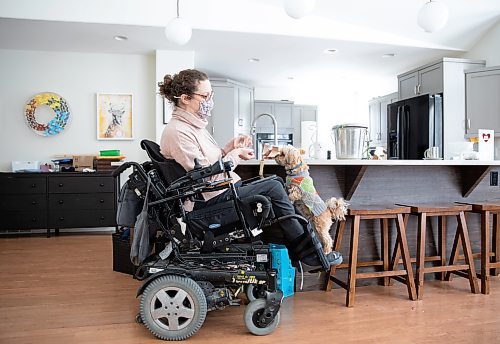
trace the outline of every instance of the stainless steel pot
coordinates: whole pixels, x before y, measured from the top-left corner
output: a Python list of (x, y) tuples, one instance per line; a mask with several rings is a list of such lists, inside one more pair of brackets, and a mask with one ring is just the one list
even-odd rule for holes
[(335, 145), (337, 159), (362, 159), (364, 156), (364, 149), (367, 136), (367, 127), (365, 126), (354, 124), (345, 124), (332, 127), (332, 139)]

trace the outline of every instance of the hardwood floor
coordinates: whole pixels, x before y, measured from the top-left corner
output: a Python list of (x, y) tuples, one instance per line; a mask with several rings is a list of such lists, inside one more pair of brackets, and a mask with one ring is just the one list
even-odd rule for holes
[[(53, 238), (36, 237), (0, 239), (0, 343), (14, 344), (19, 343), (159, 343), (145, 327), (134, 322), (134, 317), (138, 309), (138, 300), (134, 296), (140, 283), (127, 275), (112, 271), (112, 241), (110, 235), (67, 235)], [(404, 285), (397, 283), (391, 287), (373, 286), (357, 288), (354, 308), (345, 308), (345, 291), (336, 288), (331, 294), (321, 291), (297, 293), (284, 301), (281, 313), (281, 323), (276, 332), (266, 337), (256, 337), (246, 331), (242, 320), (243, 307), (235, 307), (209, 313), (203, 328), (188, 341), (194, 343), (325, 343), (500, 343), (500, 277), (492, 277), (491, 295), (471, 295), (467, 280), (455, 277), (452, 282), (426, 281), (424, 301), (409, 302)]]

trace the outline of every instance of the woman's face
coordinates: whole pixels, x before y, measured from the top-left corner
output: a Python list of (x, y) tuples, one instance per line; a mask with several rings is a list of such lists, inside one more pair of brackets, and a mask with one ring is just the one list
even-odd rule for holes
[(190, 97), (185, 97), (182, 102), (185, 107), (184, 109), (189, 112), (193, 114), (197, 114), (200, 107), (200, 103), (205, 100), (209, 100), (212, 96), (212, 89), (211, 84), (209, 80), (202, 80), (204, 81), (199, 81), (198, 86), (193, 94), (187, 96)]

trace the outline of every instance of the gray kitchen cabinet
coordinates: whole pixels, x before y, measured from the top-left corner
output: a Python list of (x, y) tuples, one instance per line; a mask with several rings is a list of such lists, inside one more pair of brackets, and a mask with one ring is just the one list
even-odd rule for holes
[(214, 93), (214, 107), (207, 128), (211, 133), (218, 144), (223, 147), (231, 139), (240, 134), (249, 135), (254, 112), (254, 89), (247, 85), (229, 79), (217, 78), (210, 79)]
[(293, 115), (292, 119), (293, 131), (293, 145), (297, 147), (301, 147), (301, 121), (313, 121), (317, 122), (317, 105), (305, 105), (293, 104)]
[(399, 100), (402, 100), (425, 94), (441, 93), (443, 97), (443, 126), (444, 158), (449, 159), (453, 154), (455, 142), (461, 142), (465, 141), (464, 136), (466, 126), (465, 115), (466, 107), (465, 100), (466, 96), (465, 75), (466, 71), (485, 66), (485, 60), (477, 60), (453, 58), (446, 57), (441, 59), (398, 75), (398, 88)]
[(387, 146), (387, 106), (392, 103), (398, 100), (398, 94), (399, 93), (395, 92), (390, 94), (372, 99), (369, 103), (369, 131), (371, 146)]
[(467, 136), (476, 136), (479, 129), (491, 129), (495, 131), (495, 136), (500, 138), (500, 66), (481, 68), (481, 69), (466, 71), (465, 75), (466, 91), (466, 123), (465, 132)]
[[(264, 113), (272, 114), (276, 119), (279, 133), (289, 133), (293, 132), (293, 102), (290, 101), (255, 100), (255, 118)], [(267, 116), (262, 116), (256, 124), (256, 128), (257, 132), (264, 132), (273, 133), (273, 124), (271, 119)]]
[(428, 66), (424, 67), (398, 76), (399, 92), (399, 100), (407, 99), (416, 96), (426, 94), (434, 94), (443, 92), (443, 62), (439, 62)]

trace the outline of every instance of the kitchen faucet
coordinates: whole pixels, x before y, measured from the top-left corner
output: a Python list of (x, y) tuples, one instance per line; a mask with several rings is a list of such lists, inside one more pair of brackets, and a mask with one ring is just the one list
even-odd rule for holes
[(271, 115), (273, 114), (266, 113), (262, 113), (255, 118), (252, 123), (251, 130), (252, 130), (251, 133), (255, 138), (254, 142), (257, 144), (256, 131), (256, 125), (255, 125), (258, 119), (263, 116), (267, 116), (270, 117), (273, 123), (274, 131), (274, 145), (277, 146), (278, 146), (278, 139), (277, 122), (275, 116)]

